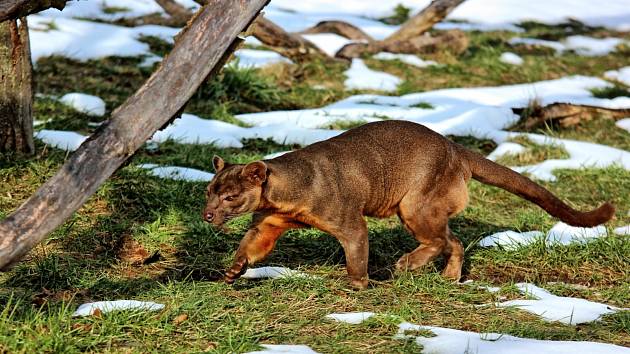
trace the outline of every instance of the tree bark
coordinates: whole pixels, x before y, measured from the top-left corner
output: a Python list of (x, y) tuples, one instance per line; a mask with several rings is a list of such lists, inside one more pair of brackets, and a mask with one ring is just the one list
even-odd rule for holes
[(405, 41), (415, 37), (417, 37), (429, 30), (437, 23), (444, 19), (448, 14), (465, 0), (433, 0), (432, 3), (416, 15), (408, 20), (394, 33), (384, 40), (387, 42), (394, 42)]
[(72, 154), (60, 170), (20, 207), (0, 223), (0, 269), (5, 269), (24, 255), (79, 208), (98, 188), (112, 174), (157, 130), (173, 117), (190, 98), (198, 87), (217, 65), (224, 60), (234, 46), (234, 42), (240, 32), (246, 28), (269, 0), (213, 0), (212, 6), (205, 6), (193, 18), (189, 25), (182, 30), (171, 53), (167, 56), (158, 69), (138, 91), (112, 113), (111, 118)]
[(55, 8), (59, 10), (62, 10), (68, 0), (0, 0), (0, 22), (10, 19), (16, 19), (51, 8)]
[(26, 18), (21, 18), (18, 25), (18, 20), (10, 20), (0, 23), (0, 152), (15, 152), (29, 154), (34, 153), (32, 106), (32, 69), (28, 29)]

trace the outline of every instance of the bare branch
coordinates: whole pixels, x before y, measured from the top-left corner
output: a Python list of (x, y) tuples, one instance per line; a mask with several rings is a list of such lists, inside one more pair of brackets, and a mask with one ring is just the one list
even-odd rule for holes
[(0, 22), (10, 19), (15, 19), (45, 10), (49, 8), (55, 8), (59, 10), (62, 10), (68, 0), (2, 0), (0, 3)]
[(385, 41), (402, 41), (417, 37), (426, 32), (443, 19), (454, 9), (466, 0), (434, 0), (432, 3), (416, 15), (408, 20), (394, 33), (388, 37)]

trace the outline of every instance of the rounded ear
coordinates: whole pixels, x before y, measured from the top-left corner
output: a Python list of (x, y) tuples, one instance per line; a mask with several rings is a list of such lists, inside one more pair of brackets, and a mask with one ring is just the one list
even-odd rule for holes
[(220, 157), (216, 155), (214, 155), (213, 160), (213, 166), (214, 168), (216, 173), (218, 173), (225, 168), (225, 164), (224, 160)]
[(248, 164), (242, 169), (241, 175), (247, 179), (251, 182), (258, 185), (262, 185), (266, 181), (267, 175), (267, 166), (264, 162), (260, 161), (256, 161)]

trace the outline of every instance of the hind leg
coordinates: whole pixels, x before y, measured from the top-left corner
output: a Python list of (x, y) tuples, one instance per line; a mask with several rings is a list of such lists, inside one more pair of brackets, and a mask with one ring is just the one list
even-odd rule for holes
[(460, 240), (455, 237), (447, 227), (447, 244), (444, 250), (443, 254), (447, 262), (446, 266), (442, 273), (446, 277), (451, 279), (458, 280), (461, 278), (461, 273), (463, 264), (464, 256), (464, 249), (462, 244)]
[(399, 215), (406, 228), (421, 244), (413, 251), (402, 256), (397, 262), (396, 267), (399, 270), (414, 270), (427, 264), (443, 253), (447, 247), (448, 244), (446, 236), (448, 218), (437, 206), (424, 204), (424, 206), (408, 209), (401, 206)]
[(411, 194), (404, 197), (399, 206), (399, 217), (405, 226), (421, 244), (418, 248), (400, 258), (396, 265), (398, 270), (413, 270), (425, 265), (440, 255), (444, 255), (447, 263), (442, 275), (457, 280), (461, 277), (461, 270), (463, 263), (464, 250), (462, 244), (450, 231), (448, 225), (448, 219), (465, 208), (468, 198), (465, 180), (456, 180), (452, 184), (432, 193), (433, 198), (429, 196), (423, 196)]

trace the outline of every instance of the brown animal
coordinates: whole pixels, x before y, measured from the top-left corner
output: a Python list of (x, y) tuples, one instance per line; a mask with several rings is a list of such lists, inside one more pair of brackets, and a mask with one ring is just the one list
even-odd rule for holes
[(484, 183), (499, 187), (537, 204), (550, 214), (571, 225), (591, 227), (606, 222), (614, 215), (614, 207), (609, 202), (590, 212), (579, 212), (568, 206), (543, 187), (506, 167), (501, 166), (421, 125), (411, 122), (390, 120), (363, 125), (332, 138), (270, 160), (252, 162), (246, 165), (230, 165), (215, 155), (213, 162), (217, 174), (207, 187), (207, 205), (204, 212), (205, 220), (219, 226), (232, 217), (254, 211), (252, 226), (241, 241), (232, 266), (226, 273), (225, 282), (232, 283), (251, 265), (265, 258), (273, 249), (277, 240), (288, 228), (315, 227), (339, 239), (345, 252), (347, 270), (352, 286), (364, 289), (368, 283), (368, 232), (364, 216), (387, 217), (397, 214), (406, 228), (420, 243), (419, 247), (399, 259), (396, 265), (397, 270), (415, 270), (443, 254), (447, 263), (442, 275), (456, 280), (460, 278), (464, 253), (462, 244), (449, 230), (448, 219), (463, 210), (468, 202), (467, 183), (471, 177)]

